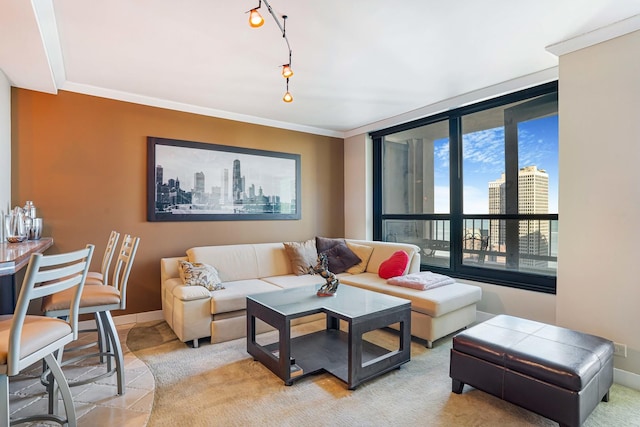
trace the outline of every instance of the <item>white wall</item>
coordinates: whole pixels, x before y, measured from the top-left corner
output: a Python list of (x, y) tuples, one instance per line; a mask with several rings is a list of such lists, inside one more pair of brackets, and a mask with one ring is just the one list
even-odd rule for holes
[(361, 134), (346, 139), (344, 143), (344, 178), (345, 210), (345, 237), (353, 239), (372, 239), (372, 224), (373, 220), (372, 207), (372, 142), (368, 134)]
[(615, 367), (640, 375), (640, 238), (638, 232), (640, 217), (640, 77), (640, 31), (631, 33), (560, 57), (559, 104), (560, 129), (559, 170), (559, 254), (556, 316), (558, 324), (603, 336), (628, 346), (628, 358), (615, 357)]
[[(5, 74), (0, 69), (0, 221), (2, 218), (2, 214), (7, 212), (9, 208), (11, 200), (11, 85)], [(0, 241), (4, 241), (4, 227), (0, 223)]]
[(556, 296), (552, 294), (530, 291), (497, 285), (466, 280), (458, 280), (459, 282), (471, 284), (482, 287), (482, 299), (477, 305), (477, 310), (481, 312), (495, 314), (507, 314), (550, 324), (556, 324)]

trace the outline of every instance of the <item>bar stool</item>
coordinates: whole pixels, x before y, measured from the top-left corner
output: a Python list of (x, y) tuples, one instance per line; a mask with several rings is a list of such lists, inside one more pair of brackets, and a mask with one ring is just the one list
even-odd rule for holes
[[(89, 271), (85, 282), (87, 284), (109, 284), (109, 271), (113, 257), (116, 251), (117, 245), (120, 235), (117, 231), (112, 230), (109, 236), (103, 255), (100, 271)], [(100, 353), (104, 353), (107, 343), (102, 322), (99, 315), (96, 313), (95, 317), (96, 329), (84, 329), (79, 331), (80, 333), (87, 332), (96, 332), (98, 335), (98, 341), (97, 341)], [(66, 349), (67, 353), (70, 351), (82, 350), (94, 345), (95, 344), (88, 344)], [(105, 356), (99, 355), (100, 363), (105, 363)]]
[(89, 283), (100, 283), (104, 284), (109, 283), (108, 276), (111, 263), (117, 246), (116, 246), (121, 234), (115, 231), (111, 231), (103, 256), (100, 272), (90, 271), (88, 272), (86, 282)]
[[(75, 410), (69, 386), (59, 363), (65, 345), (77, 338), (77, 330), (80, 296), (84, 288), (85, 281), (94, 249), (94, 245), (87, 245), (85, 249), (68, 253), (52, 255), (33, 254), (30, 258), (18, 299), (14, 314), (0, 316), (0, 426), (39, 420), (53, 421), (75, 427), (77, 423)], [(17, 375), (21, 370), (40, 360), (44, 360), (50, 368), (53, 378), (50, 382), (53, 389), (58, 387), (62, 395), (66, 418), (61, 417), (52, 413), (27, 417), (17, 420), (10, 420), (9, 391), (9, 377)], [(68, 320), (55, 319), (36, 315), (27, 315), (29, 304), (32, 300), (48, 297), (57, 292), (68, 292), (71, 296)]]
[[(123, 395), (125, 390), (123, 354), (118, 334), (110, 310), (121, 310), (126, 308), (126, 293), (128, 280), (140, 239), (129, 235), (125, 235), (118, 253), (113, 279), (110, 284), (92, 284), (88, 282), (84, 288), (79, 303), (79, 314), (93, 314), (99, 318), (106, 338), (106, 345), (104, 349), (99, 349), (98, 353), (84, 354), (64, 361), (62, 367), (82, 359), (105, 356), (107, 364), (106, 371), (91, 378), (70, 382), (68, 386), (74, 386), (91, 383), (97, 380), (116, 373), (117, 377), (117, 394)], [(42, 309), (47, 317), (63, 317), (69, 315), (69, 308), (72, 295), (67, 291), (45, 297), (42, 302)], [(44, 371), (41, 377), (41, 382), (49, 388), (50, 412), (53, 408), (54, 394), (51, 385), (47, 380), (48, 372)], [(112, 367), (112, 358), (115, 362), (115, 368)]]

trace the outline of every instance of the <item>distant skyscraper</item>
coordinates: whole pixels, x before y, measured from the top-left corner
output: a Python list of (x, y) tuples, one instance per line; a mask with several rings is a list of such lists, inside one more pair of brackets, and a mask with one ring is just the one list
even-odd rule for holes
[(229, 171), (226, 167), (223, 171), (222, 182), (222, 203), (224, 204), (228, 203), (229, 199)]
[(195, 172), (194, 175), (194, 186), (192, 196), (195, 200), (193, 201), (197, 203), (204, 203), (205, 187), (205, 176), (204, 172)]
[(237, 203), (241, 201), (244, 190), (243, 180), (241, 175), (241, 171), (240, 160), (235, 159), (233, 163), (233, 185), (232, 192), (234, 203)]
[[(521, 168), (518, 173), (518, 214), (548, 214), (549, 180), (547, 172), (534, 165)], [(520, 254), (548, 255), (550, 233), (548, 221), (528, 220), (519, 221), (519, 250)], [(502, 214), (506, 213), (505, 185), (506, 183), (504, 172), (499, 179), (489, 182), (489, 214)], [(505, 221), (492, 221), (490, 228), (490, 244), (496, 249), (505, 244), (506, 238)], [(522, 257), (520, 261), (520, 266), (546, 267), (548, 262)]]
[(163, 168), (161, 165), (157, 165), (156, 168), (156, 184), (158, 185), (162, 185), (163, 183)]

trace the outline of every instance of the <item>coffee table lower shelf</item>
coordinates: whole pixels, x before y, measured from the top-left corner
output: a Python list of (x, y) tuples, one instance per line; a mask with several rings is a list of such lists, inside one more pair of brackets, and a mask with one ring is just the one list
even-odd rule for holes
[[(290, 339), (290, 353), (295, 363), (302, 369), (302, 373), (292, 378), (284, 378), (277, 371), (271, 370), (284, 381), (286, 385), (291, 385), (294, 381), (309, 375), (325, 371), (348, 384), (350, 389), (354, 389), (358, 385), (372, 378), (399, 367), (408, 361), (397, 358), (398, 351), (389, 350), (365, 340), (361, 341), (361, 348), (362, 362), (360, 367), (354, 366), (353, 378), (349, 378), (349, 368), (350, 364), (348, 360), (349, 346), (349, 334), (338, 330), (331, 329), (319, 331)], [(276, 342), (262, 347), (269, 352), (277, 352), (280, 344)], [(362, 375), (368, 366), (376, 368), (368, 375)]]

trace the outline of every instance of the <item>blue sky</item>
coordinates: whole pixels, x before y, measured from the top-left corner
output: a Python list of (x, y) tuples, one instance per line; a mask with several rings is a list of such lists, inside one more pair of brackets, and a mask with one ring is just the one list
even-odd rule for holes
[[(499, 178), (504, 171), (504, 128), (501, 127), (465, 134), (463, 138), (463, 172), (464, 194), (464, 212), (468, 214), (479, 214), (488, 213), (488, 183)], [(535, 165), (540, 169), (545, 169), (549, 176), (549, 213), (557, 213), (558, 165), (558, 115), (519, 123), (519, 167)], [(449, 145), (447, 139), (434, 141), (435, 183), (435, 213), (449, 213), (448, 192), (449, 184)]]

